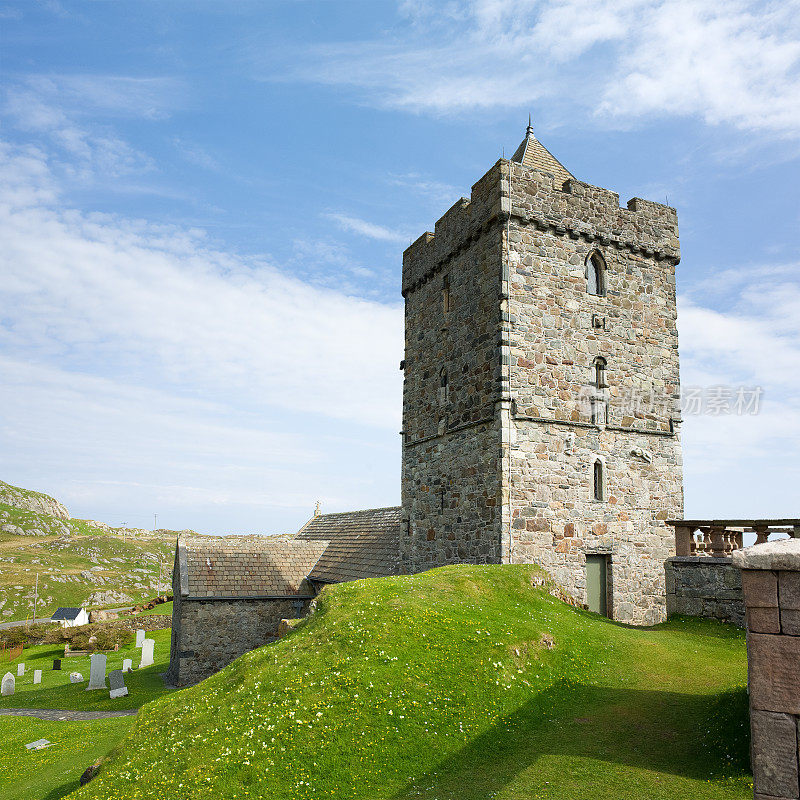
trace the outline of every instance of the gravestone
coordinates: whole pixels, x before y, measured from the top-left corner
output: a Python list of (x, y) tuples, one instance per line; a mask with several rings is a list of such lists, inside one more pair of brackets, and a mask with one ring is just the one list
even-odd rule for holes
[(15, 678), (13, 674), (7, 671), (2, 680), (2, 688), (0, 689), (0, 693), (4, 696), (9, 696), (14, 694), (15, 690)]
[(70, 678), (70, 682), (74, 684), (83, 682), (83, 677), (81, 673), (77, 672), (71, 672), (69, 678)]
[(145, 629), (138, 629), (136, 632), (136, 642), (135, 646), (138, 648), (141, 648), (145, 639)]
[(52, 669), (55, 671), (60, 671), (61, 669), (61, 659), (54, 659), (53, 661), (53, 665)]
[(34, 672), (33, 683), (36, 684), (40, 684), (41, 682), (42, 670), (37, 668)]
[(24, 675), (25, 671), (25, 664), (20, 662), (17, 666), (17, 676), (20, 677)]
[(123, 673), (132, 671), (132, 659), (128, 658), (123, 660), (122, 671)]
[(155, 640), (147, 638), (143, 640), (142, 647), (142, 655), (139, 669), (152, 665), (154, 662), (154, 648)]
[(91, 655), (90, 662), (90, 670), (89, 683), (86, 691), (106, 688), (105, 676), (106, 672), (106, 662), (107, 658), (105, 654), (100, 654), (96, 653)]
[(115, 670), (110, 672), (108, 676), (109, 680), (110, 694), (110, 699), (126, 696), (128, 695), (128, 689), (125, 685), (124, 678), (122, 670)]
[(50, 741), (42, 738), (33, 742), (29, 743), (25, 745), (26, 749), (31, 750), (37, 750), (45, 748), (51, 746), (52, 744)]

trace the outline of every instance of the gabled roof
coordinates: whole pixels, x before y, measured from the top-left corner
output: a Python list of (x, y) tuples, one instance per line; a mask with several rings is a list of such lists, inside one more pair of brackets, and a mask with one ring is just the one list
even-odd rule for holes
[(325, 550), (326, 542), (307, 541), (283, 537), (223, 537), (198, 539), (188, 538), (178, 540), (178, 561), (181, 595), (196, 598), (219, 598), (313, 597), (315, 592), (306, 578)]
[(73, 620), (78, 617), (83, 608), (79, 607), (78, 608), (68, 607), (59, 607), (51, 616), (51, 620)]
[(529, 119), (526, 136), (510, 160), (537, 170), (552, 174), (558, 183), (563, 184), (566, 180), (575, 178), (538, 140), (535, 136)]
[(312, 518), (298, 533), (297, 538), (302, 540), (328, 543), (323, 554), (308, 577), (314, 581), (330, 583), (391, 575), (398, 573), (400, 537), (402, 526), (401, 507), (392, 507), (351, 512), (319, 515)]

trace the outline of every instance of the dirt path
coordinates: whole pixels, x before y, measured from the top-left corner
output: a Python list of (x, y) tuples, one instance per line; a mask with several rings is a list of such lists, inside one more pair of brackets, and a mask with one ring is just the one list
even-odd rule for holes
[(139, 709), (116, 711), (76, 711), (52, 709), (29, 709), (19, 708), (17, 709), (0, 709), (0, 716), (32, 716), (42, 720), (51, 721), (85, 721), (135, 715)]

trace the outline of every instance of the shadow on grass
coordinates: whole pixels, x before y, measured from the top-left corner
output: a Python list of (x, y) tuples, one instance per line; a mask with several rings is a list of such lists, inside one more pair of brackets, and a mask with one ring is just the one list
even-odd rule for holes
[(491, 797), (516, 779), (519, 774), (534, 766), (541, 756), (550, 755), (589, 759), (608, 764), (610, 774), (615, 764), (702, 781), (723, 776), (746, 776), (749, 769), (749, 722), (745, 690), (715, 695), (695, 695), (661, 691), (627, 690), (603, 687), (558, 685), (528, 702), (514, 713), (502, 719), (467, 746), (439, 763), (437, 768), (409, 782), (392, 800), (422, 796), (465, 798)]

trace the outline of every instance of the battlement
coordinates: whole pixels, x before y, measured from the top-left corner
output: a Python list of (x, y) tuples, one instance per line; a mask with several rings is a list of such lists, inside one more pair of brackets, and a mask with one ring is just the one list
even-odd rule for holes
[(677, 212), (672, 207), (639, 198), (629, 200), (626, 207), (620, 206), (618, 193), (571, 178), (560, 185), (552, 175), (509, 161), (511, 170), (511, 216), (526, 224), (575, 238), (581, 237), (604, 244), (637, 251), (677, 264), (680, 259)]
[(472, 187), (470, 198), (461, 198), (435, 223), (434, 233), (426, 232), (408, 247), (403, 255), (403, 269), (402, 292), (404, 296), (431, 276), (447, 260), (481, 234), (484, 228), (504, 213), (503, 201), (504, 191), (503, 186), (507, 180), (507, 171), (500, 166), (508, 162), (500, 160)]
[(470, 199), (461, 198), (436, 222), (434, 232), (426, 232), (408, 247), (403, 255), (402, 295), (422, 284), (458, 251), (469, 244), (488, 225), (499, 219), (507, 220), (509, 214), (520, 223), (558, 234), (638, 252), (676, 264), (680, 261), (677, 212), (673, 207), (636, 197), (629, 200), (625, 207), (620, 206), (618, 193), (574, 179), (562, 182), (551, 173), (501, 159), (472, 187)]

